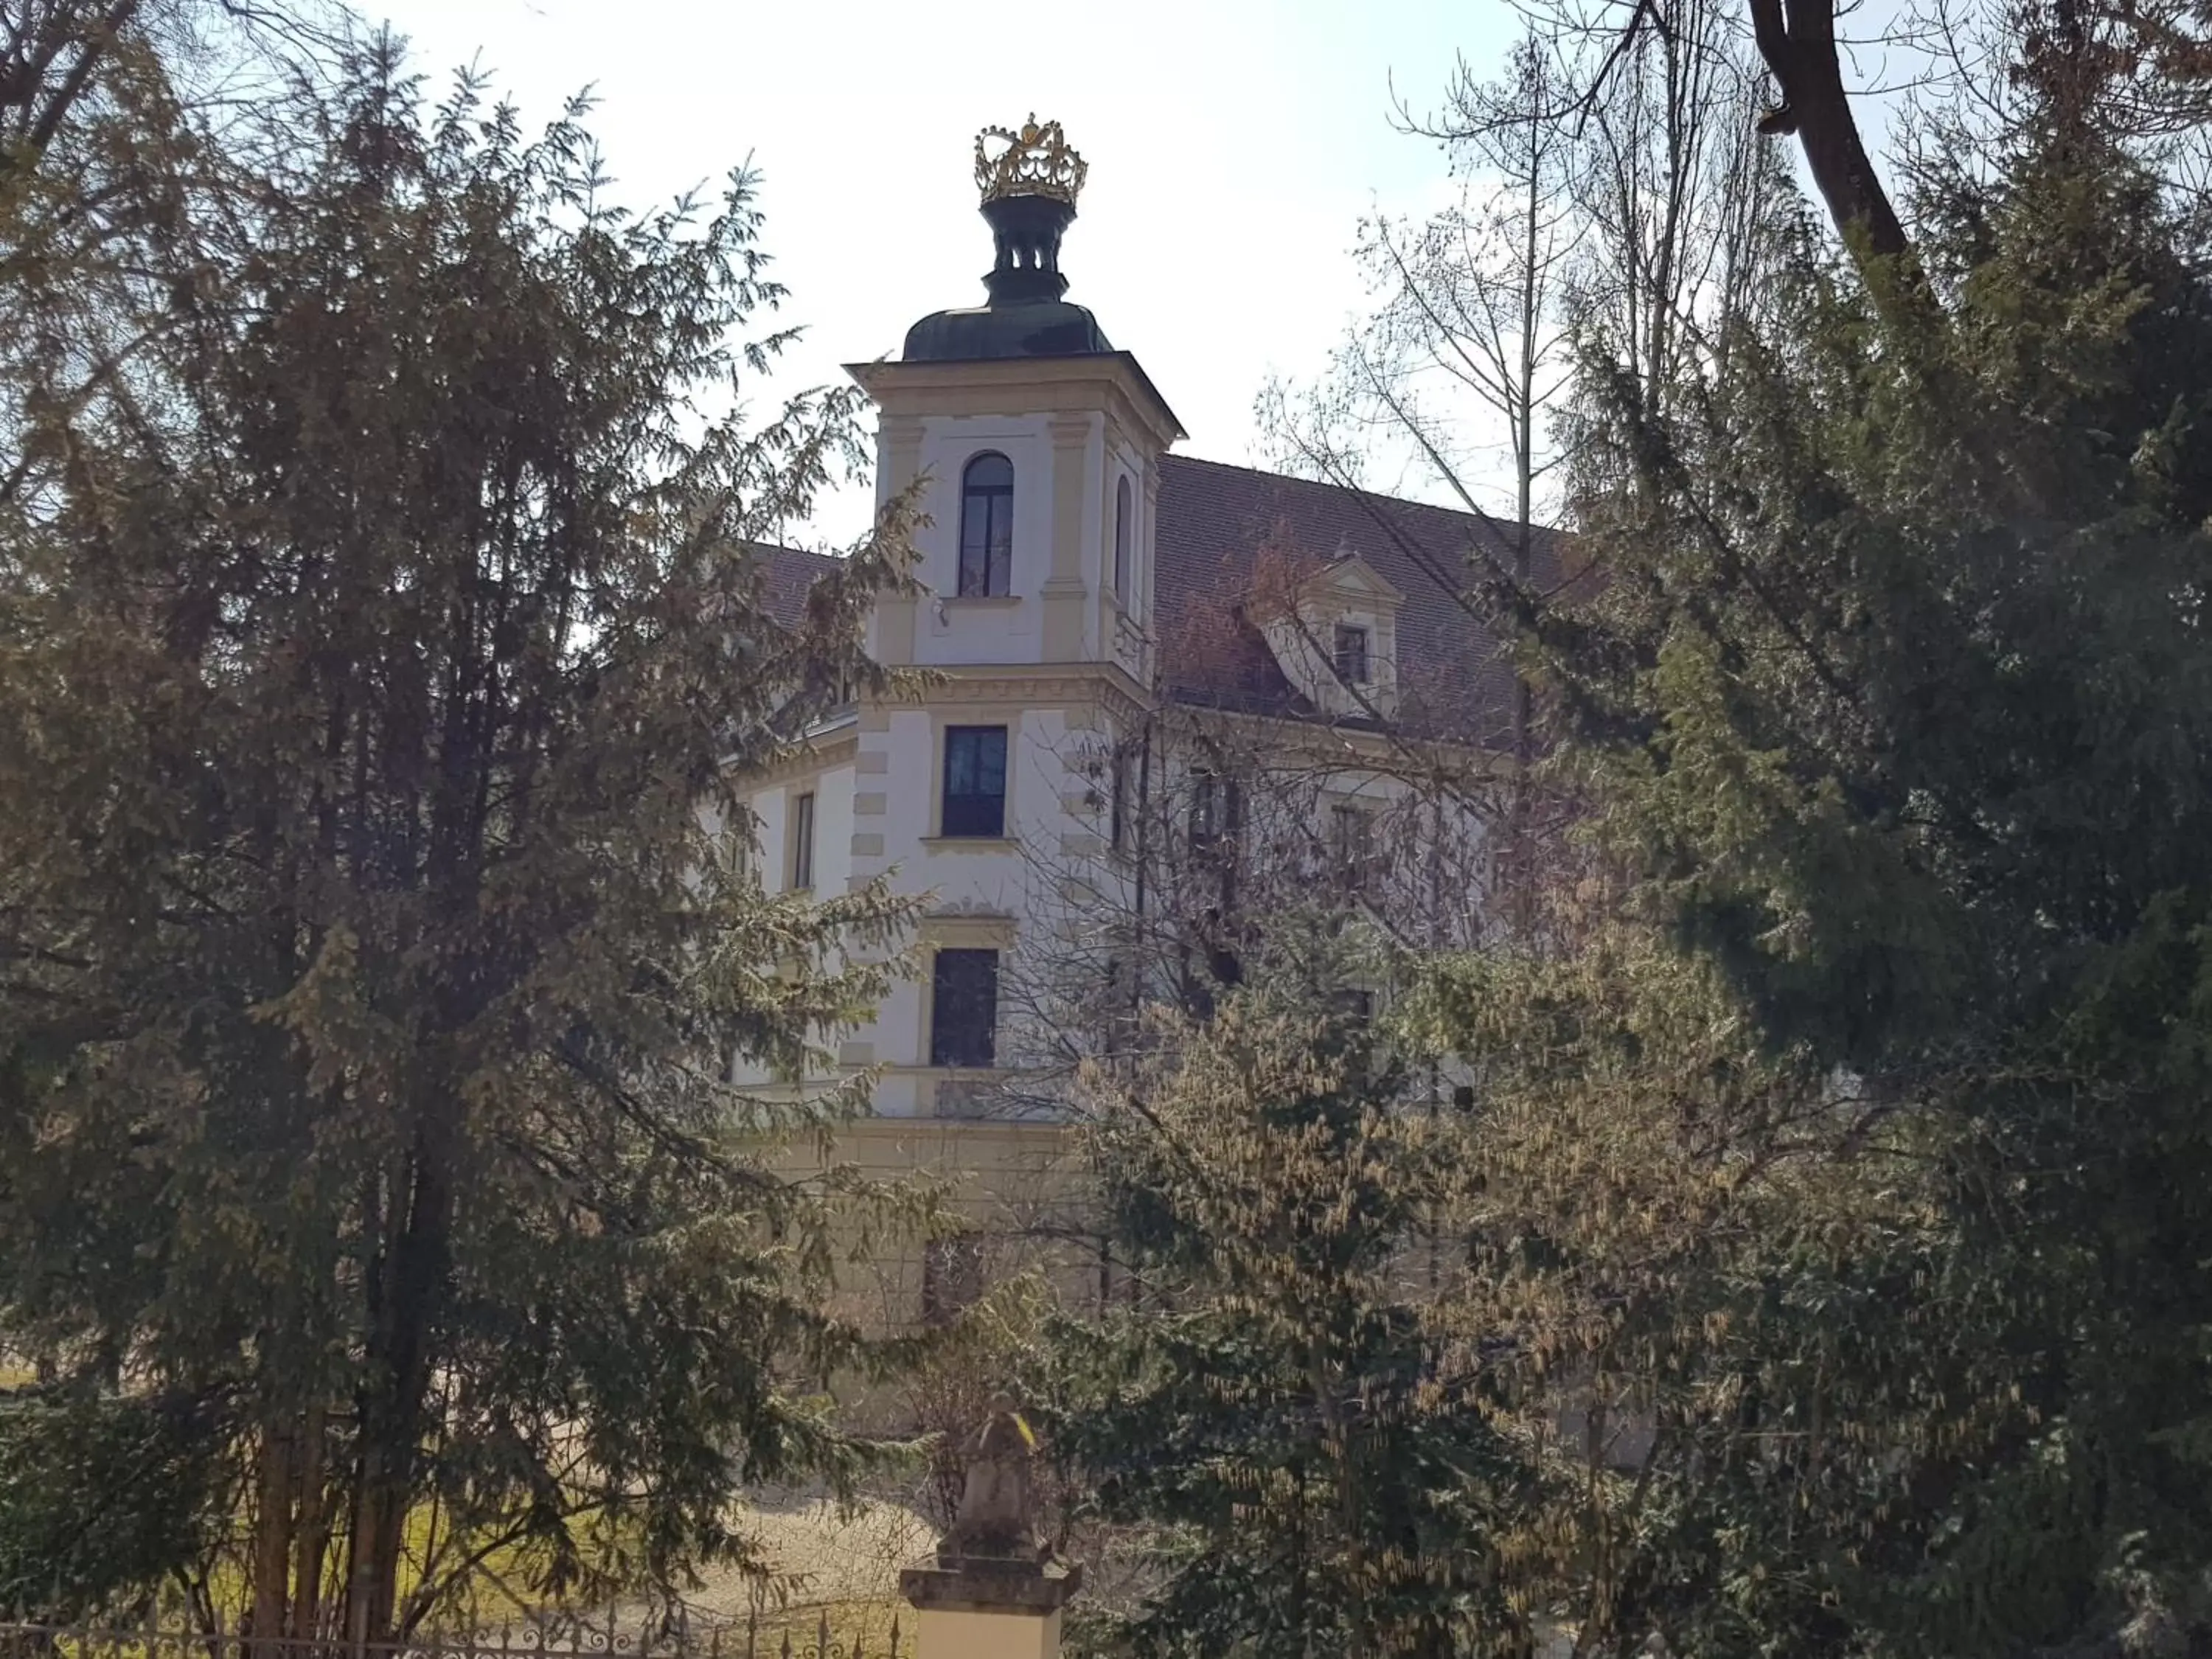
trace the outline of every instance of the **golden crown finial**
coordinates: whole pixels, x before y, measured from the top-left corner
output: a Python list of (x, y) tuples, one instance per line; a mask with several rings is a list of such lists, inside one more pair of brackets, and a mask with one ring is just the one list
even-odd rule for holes
[[(975, 179), (984, 203), (1012, 196), (1042, 196), (1073, 205), (1085, 179), (1088, 164), (1066, 143), (1059, 122), (1038, 123), (1033, 112), (1019, 131), (999, 127), (986, 127), (975, 141)], [(989, 146), (995, 142), (1005, 146), (994, 151)]]

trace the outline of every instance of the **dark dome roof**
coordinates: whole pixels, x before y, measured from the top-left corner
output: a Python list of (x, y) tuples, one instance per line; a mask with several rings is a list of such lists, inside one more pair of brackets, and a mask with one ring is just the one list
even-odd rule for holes
[(1061, 300), (1040, 300), (1028, 302), (940, 311), (920, 319), (907, 333), (902, 355), (907, 362), (945, 362), (1109, 354), (1114, 350), (1089, 309)]

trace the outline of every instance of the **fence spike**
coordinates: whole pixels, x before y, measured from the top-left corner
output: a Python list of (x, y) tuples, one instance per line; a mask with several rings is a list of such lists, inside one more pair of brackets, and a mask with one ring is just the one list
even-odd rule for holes
[(787, 1627), (782, 1635), (780, 1659), (793, 1659), (790, 1635)]
[(898, 1659), (901, 1643), (901, 1625), (899, 1614), (895, 1611), (890, 1634), (890, 1650), (887, 1659)]

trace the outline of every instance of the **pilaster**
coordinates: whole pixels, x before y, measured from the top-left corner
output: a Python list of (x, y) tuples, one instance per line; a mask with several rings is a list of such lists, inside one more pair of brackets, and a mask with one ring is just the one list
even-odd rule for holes
[(1086, 500), (1090, 492), (1090, 463), (1094, 429), (1093, 418), (1088, 414), (1056, 416), (1048, 423), (1053, 451), (1053, 540), (1049, 574), (1041, 592), (1043, 612), (1042, 656), (1046, 661), (1066, 662), (1083, 659), (1085, 603), (1088, 594), (1083, 567)]
[[(878, 422), (878, 505), (885, 504), (910, 488), (918, 478), (925, 422), (917, 415), (885, 413)], [(918, 602), (915, 595), (879, 595), (875, 606), (873, 653), (878, 661), (890, 666), (913, 665)]]

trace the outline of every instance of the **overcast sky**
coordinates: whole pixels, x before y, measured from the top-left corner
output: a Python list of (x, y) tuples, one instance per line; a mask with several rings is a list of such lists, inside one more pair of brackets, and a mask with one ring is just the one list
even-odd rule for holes
[[(650, 205), (751, 157), (763, 173), (767, 243), (807, 337), (777, 378), (793, 387), (838, 378), (840, 365), (896, 352), (910, 322), (941, 307), (979, 304), (992, 250), (971, 178), (973, 137), (981, 126), (1057, 118), (1091, 170), (1063, 256), (1072, 300), (1091, 307), (1115, 345), (1135, 352), (1190, 433), (1185, 453), (1240, 464), (1261, 460), (1253, 400), (1271, 373), (1313, 376), (1362, 301), (1362, 283), (1350, 251), (1364, 212), (1417, 210), (1446, 198), (1447, 162), (1433, 143), (1393, 131), (1393, 94), (1418, 107), (1436, 104), (1461, 52), (1486, 75), (1500, 62), (1514, 20), (1505, 0), (1126, 0), (1109, 7), (1068, 3), (903, 4), (880, 0), (787, 0), (776, 5), (679, 0), (368, 0), (414, 43), (417, 66), (436, 75), (475, 58), (538, 125), (577, 89), (597, 88), (596, 130), (628, 200)], [(816, 532), (842, 539), (866, 524), (866, 504), (848, 499), (823, 514)]]

